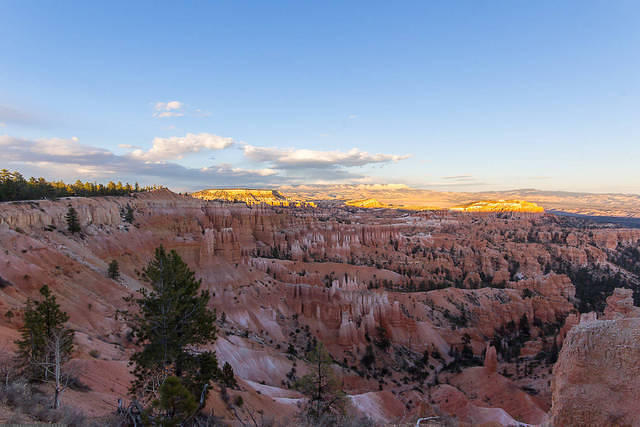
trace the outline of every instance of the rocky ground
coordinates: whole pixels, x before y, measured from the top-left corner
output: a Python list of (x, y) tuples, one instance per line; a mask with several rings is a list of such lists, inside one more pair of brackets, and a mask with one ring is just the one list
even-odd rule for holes
[[(228, 400), (217, 388), (210, 395), (206, 411), (231, 423), (257, 416), (287, 424), (296, 415), (304, 398), (291, 385), (308, 370), (304, 355), (318, 339), (325, 344), (334, 360), (333, 367), (349, 397), (351, 414), (368, 416), (378, 424), (412, 422), (419, 416), (437, 415), (457, 423), (507, 425), (517, 422), (532, 424), (583, 425), (592, 412), (577, 413), (577, 396), (596, 412), (604, 388), (619, 387), (609, 420), (626, 422), (634, 417), (623, 412), (633, 387), (622, 387), (624, 376), (607, 377), (607, 370), (617, 367), (630, 376), (638, 361), (633, 317), (637, 315), (632, 303), (640, 289), (640, 231), (588, 223), (579, 219), (527, 213), (470, 214), (441, 211), (415, 212), (387, 209), (368, 209), (336, 203), (319, 203), (317, 207), (284, 207), (205, 201), (161, 190), (127, 197), (77, 198), (53, 201), (2, 203), (0, 209), (0, 348), (12, 353), (25, 301), (45, 283), (53, 290), (76, 332), (76, 352), (72, 362), (87, 389), (66, 391), (62, 403), (97, 418), (113, 413), (119, 398), (125, 398), (130, 377), (126, 363), (133, 349), (128, 329), (116, 311), (124, 307), (122, 298), (145, 284), (140, 273), (158, 245), (177, 250), (211, 292), (220, 331), (215, 347), (220, 362), (230, 362), (240, 381)], [(78, 209), (83, 235), (67, 234), (64, 218), (69, 204)], [(121, 280), (107, 279), (107, 264), (114, 259), (121, 265)], [(128, 203), (135, 209), (134, 224), (124, 223), (120, 210)], [(597, 388), (578, 380), (598, 370)], [(231, 403), (238, 394), (245, 403), (240, 409)], [(0, 406), (0, 417), (9, 409)]]

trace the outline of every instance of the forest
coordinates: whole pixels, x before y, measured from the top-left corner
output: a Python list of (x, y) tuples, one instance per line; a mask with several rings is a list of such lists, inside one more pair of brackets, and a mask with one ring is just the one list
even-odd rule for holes
[(138, 183), (132, 184), (119, 182), (115, 183), (111, 181), (105, 185), (92, 182), (85, 182), (78, 180), (72, 184), (66, 183), (62, 181), (48, 181), (42, 177), (37, 178), (33, 177), (27, 179), (20, 173), (16, 171), (10, 171), (6, 169), (0, 169), (0, 202), (5, 201), (35, 200), (44, 199), (54, 199), (62, 197), (78, 196), (82, 197), (101, 196), (118, 196), (128, 194), (134, 192), (141, 192), (159, 188), (158, 186), (147, 186), (141, 187)]

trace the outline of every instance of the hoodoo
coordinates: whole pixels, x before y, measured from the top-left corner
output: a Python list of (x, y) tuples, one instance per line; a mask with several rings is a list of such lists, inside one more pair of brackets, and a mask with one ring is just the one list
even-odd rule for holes
[[(69, 200), (4, 203), (0, 210), (1, 311), (8, 314), (0, 319), (0, 337), (9, 350), (24, 322), (23, 309), (29, 298), (37, 299), (39, 284), (46, 283), (69, 318), (76, 344), (69, 366), (84, 366), (77, 378), (90, 389), (64, 391), (68, 404), (100, 416), (108, 416), (113, 402), (126, 397), (125, 385), (131, 381), (125, 365), (138, 346), (127, 338), (132, 332), (117, 312), (132, 290), (149, 287), (142, 272), (158, 247), (176, 251), (210, 294), (210, 306), (218, 311), (216, 349), (219, 365), (230, 364), (238, 386), (230, 394), (242, 397), (247, 412), (259, 408), (282, 424), (296, 415), (305, 398), (295, 384), (314, 369), (305, 356), (314, 343), (322, 342), (347, 402), (346, 410), (354, 416), (371, 418), (375, 423), (400, 422), (424, 415), (451, 417), (467, 423), (516, 421), (533, 424), (544, 422), (546, 412), (562, 422), (576, 410), (571, 401), (588, 398), (572, 371), (605, 360), (616, 366), (618, 356), (628, 360), (631, 377), (634, 354), (599, 354), (607, 347), (633, 341), (631, 323), (619, 319), (636, 315), (631, 290), (607, 288), (611, 285), (640, 282), (630, 269), (623, 281), (617, 270), (640, 240), (640, 230), (593, 226), (585, 229), (583, 220), (550, 215), (498, 216), (436, 211), (375, 210), (331, 203), (314, 208), (212, 200), (182, 196), (163, 189), (122, 197), (73, 198)], [(223, 393), (214, 385), (204, 405), (230, 420), (236, 418)], [(578, 327), (577, 310), (600, 310), (602, 318), (617, 319), (615, 325), (601, 322)], [(615, 343), (586, 347), (580, 344), (590, 327), (605, 331)], [(65, 218), (70, 205), (76, 210), (80, 232), (67, 232)], [(114, 372), (107, 378), (96, 375), (96, 369)], [(117, 261), (117, 279), (107, 271)], [(584, 406), (598, 409), (598, 398)], [(250, 420), (249, 412), (237, 413), (242, 420)], [(629, 398), (621, 388), (619, 402)], [(376, 412), (365, 409), (376, 401)]]

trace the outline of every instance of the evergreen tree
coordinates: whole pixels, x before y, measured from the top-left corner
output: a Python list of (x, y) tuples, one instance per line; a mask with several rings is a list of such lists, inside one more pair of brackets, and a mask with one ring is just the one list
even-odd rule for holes
[(122, 220), (130, 224), (132, 224), (134, 220), (134, 211), (132, 207), (131, 207), (129, 203), (127, 203), (125, 207), (121, 207), (120, 209), (120, 213)]
[[(24, 311), (24, 325), (20, 330), (21, 338), (16, 341), (18, 348), (18, 359), (28, 377), (33, 380), (48, 380), (50, 372), (48, 365), (54, 362), (55, 357), (54, 352), (60, 350), (62, 362), (68, 360), (73, 350), (73, 331), (66, 328), (64, 324), (68, 321), (69, 315), (61, 310), (55, 296), (50, 291), (47, 285), (40, 287), (40, 293), (43, 299), (39, 301), (28, 300)], [(56, 340), (60, 341), (55, 345), (60, 345), (58, 349), (52, 348), (52, 343)]]
[(223, 385), (230, 388), (234, 388), (237, 387), (237, 383), (232, 366), (227, 362), (224, 363), (220, 379)]
[(85, 182), (78, 180), (73, 184), (66, 184), (62, 181), (50, 182), (41, 177), (39, 178), (32, 177), (27, 180), (18, 171), (12, 172), (6, 169), (0, 169), (0, 201), (27, 200), (47, 198), (53, 199), (61, 197), (72, 196), (83, 196), (81, 197), (112, 195), (124, 195), (133, 192), (148, 191), (161, 187), (155, 186), (149, 186), (141, 187), (136, 183), (135, 188), (128, 184), (122, 185), (122, 183), (114, 184), (107, 187), (101, 184)]
[(177, 377), (189, 390), (194, 396), (206, 391), (206, 385), (220, 374), (214, 352), (206, 352), (198, 354), (193, 349), (214, 342), (216, 337), (215, 312), (207, 308), (210, 296), (208, 291), (199, 291), (201, 281), (195, 279), (194, 274), (174, 250), (167, 253), (162, 246), (155, 250), (155, 256), (143, 271), (145, 279), (151, 284), (151, 291), (141, 288), (137, 298), (132, 295), (124, 299), (136, 309), (123, 312), (132, 330), (133, 335), (141, 349), (131, 357), (131, 362), (135, 365), (134, 372), (135, 379), (130, 390), (132, 394), (144, 400), (157, 395), (159, 387), (169, 375)]
[(377, 326), (376, 330), (377, 336), (374, 342), (378, 347), (384, 350), (388, 349), (390, 347), (391, 343), (391, 342), (388, 336), (387, 329), (382, 326)]
[(128, 222), (128, 223), (132, 224), (134, 220), (134, 211), (132, 207), (127, 203), (124, 214), (124, 221)]
[(553, 342), (550, 350), (547, 355), (547, 363), (552, 364), (556, 363), (558, 359), (559, 353), (559, 349), (557, 343), (557, 336), (553, 337)]
[(317, 424), (322, 420), (324, 421), (345, 413), (346, 398), (337, 379), (333, 374), (331, 367), (332, 361), (331, 357), (321, 342), (318, 342), (315, 347), (307, 356), (310, 366), (311, 372), (300, 379), (297, 383), (297, 388), (309, 398), (308, 403), (305, 409), (305, 415), (312, 423)]
[(118, 260), (113, 260), (109, 263), (108, 268), (108, 276), (110, 279), (117, 280), (120, 276), (119, 269), (119, 265), (117, 261)]
[(69, 205), (67, 213), (65, 217), (67, 224), (68, 231), (72, 233), (80, 232), (81, 230), (77, 212), (71, 205)]
[(194, 415), (198, 408), (198, 405), (192, 393), (182, 384), (178, 378), (174, 376), (169, 376), (159, 388), (159, 398), (153, 401), (152, 406), (152, 411), (156, 410), (157, 414), (146, 414), (146, 418), (153, 415), (153, 421), (147, 419), (145, 424), (156, 425), (160, 425), (166, 427), (181, 426), (186, 421)]
[(530, 335), (530, 328), (528, 318), (525, 312), (521, 318), (519, 322), (519, 325), (520, 335), (524, 337), (524, 338), (528, 338)]
[(375, 356), (372, 345), (368, 344), (366, 348), (365, 353), (361, 360), (362, 364), (368, 369), (370, 368), (373, 363), (375, 363)]

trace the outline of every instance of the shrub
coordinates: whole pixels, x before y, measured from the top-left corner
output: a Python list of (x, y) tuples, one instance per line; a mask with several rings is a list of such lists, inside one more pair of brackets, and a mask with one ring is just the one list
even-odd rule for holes
[(240, 407), (244, 404), (242, 396), (239, 395), (235, 397), (234, 401), (234, 405)]
[(373, 347), (371, 345), (367, 345), (365, 353), (361, 360), (362, 364), (367, 368), (370, 368), (373, 363), (375, 363), (375, 356), (373, 351)]
[(171, 376), (164, 381), (159, 390), (160, 397), (152, 403), (153, 408), (159, 411), (158, 415), (154, 419), (154, 425), (158, 420), (160, 425), (169, 426), (173, 426), (182, 425), (182, 423), (194, 414), (198, 407), (198, 405), (194, 397), (184, 385), (180, 381), (177, 377)]

